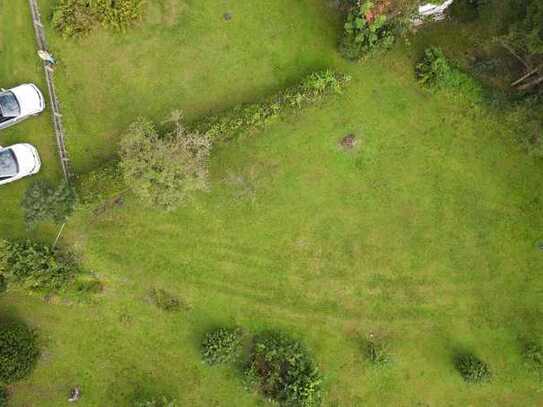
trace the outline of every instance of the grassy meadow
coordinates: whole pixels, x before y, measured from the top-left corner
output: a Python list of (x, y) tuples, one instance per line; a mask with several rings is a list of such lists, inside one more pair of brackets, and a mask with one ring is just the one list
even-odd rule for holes
[[(516, 131), (499, 113), (484, 107), (474, 108), (461, 97), (424, 91), (417, 85), (412, 72), (417, 50), (400, 44), (389, 53), (355, 64), (343, 62), (335, 49), (342, 24), (337, 11), (325, 0), (251, 2), (244, 0), (156, 0), (149, 3), (147, 16), (140, 26), (120, 35), (101, 30), (81, 40), (62, 39), (48, 27), (49, 40), (59, 63), (57, 78), (68, 135), (68, 148), (79, 176), (115, 157), (117, 141), (126, 127), (140, 115), (161, 122), (172, 110), (182, 109), (189, 121), (268, 95), (296, 82), (308, 72), (328, 67), (353, 76), (345, 92), (274, 124), (214, 150), (211, 165), (212, 188), (188, 206), (169, 214), (142, 207), (129, 195), (121, 206), (98, 213), (81, 209), (67, 224), (62, 243), (78, 253), (85, 268), (96, 273), (105, 285), (104, 292), (81, 304), (58, 297), (47, 301), (14, 289), (0, 297), (0, 311), (20, 317), (38, 330), (43, 353), (32, 376), (11, 387), (11, 407), (56, 407), (66, 404), (70, 388), (81, 385), (83, 407), (131, 407), (138, 394), (164, 393), (176, 398), (181, 406), (271, 406), (259, 394), (246, 391), (236, 367), (209, 367), (203, 364), (198, 349), (203, 332), (218, 325), (241, 326), (251, 333), (277, 327), (306, 343), (323, 372), (324, 406), (537, 406), (543, 403), (541, 379), (521, 359), (519, 338), (541, 336), (542, 252), (537, 249), (543, 219), (541, 162), (525, 154), (514, 142)], [(0, 1), (0, 31), (0, 77), (9, 84), (29, 80), (40, 82), (43, 74), (36, 58), (26, 1)], [(60, 178), (47, 114), (1, 134), (11, 141), (32, 139), (44, 150), (45, 176)], [(451, 363), (458, 350), (470, 350), (488, 363), (494, 376), (489, 384), (467, 385)], [(24, 228), (18, 203), (26, 181), (1, 190), (6, 209), (0, 217), (0, 231), (6, 236), (22, 236)], [(361, 342), (372, 333), (390, 345), (391, 364), (375, 369), (364, 360)], [(148, 302), (148, 290), (161, 287), (178, 295), (186, 306), (180, 313), (165, 313)], [(355, 134), (359, 144), (347, 152), (338, 145), (346, 134)], [(53, 0), (40, 1), (44, 16), (50, 16)], [(50, 240), (51, 230), (44, 228), (32, 236)], [(9, 47), (15, 31), (21, 34), (17, 47)], [(230, 22), (223, 19), (225, 12), (233, 13)]]

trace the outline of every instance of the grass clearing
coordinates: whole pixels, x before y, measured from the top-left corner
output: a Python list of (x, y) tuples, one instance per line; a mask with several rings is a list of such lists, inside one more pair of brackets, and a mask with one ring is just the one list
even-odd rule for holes
[[(156, 1), (144, 26), (119, 37), (101, 31), (78, 43), (51, 38), (60, 61), (59, 78), (69, 136), (68, 145), (80, 174), (110, 157), (118, 136), (137, 115), (162, 118), (172, 110), (182, 107), (190, 120), (272, 92), (315, 68), (331, 67), (354, 77), (346, 92), (274, 124), (265, 130), (213, 151), (211, 193), (199, 196), (193, 205), (168, 214), (143, 208), (129, 196), (122, 208), (114, 207), (99, 216), (82, 211), (67, 225), (65, 241), (81, 255), (84, 266), (98, 274), (106, 288), (92, 303), (76, 304), (61, 300), (51, 304), (13, 290), (0, 298), (0, 310), (20, 316), (39, 329), (44, 352), (32, 377), (13, 387), (13, 406), (55, 407), (65, 402), (71, 386), (82, 386), (81, 406), (131, 406), (135, 393), (159, 391), (177, 399), (182, 406), (238, 405), (247, 406), (265, 405), (259, 395), (246, 392), (235, 369), (206, 367), (199, 354), (202, 335), (215, 326), (240, 326), (254, 333), (277, 327), (306, 342), (324, 374), (325, 406), (393, 405), (442, 405), (445, 394), (450, 405), (539, 405), (542, 401), (538, 377), (524, 368), (518, 337), (528, 332), (541, 336), (541, 253), (535, 247), (541, 228), (541, 163), (521, 152), (513, 142), (515, 129), (504, 127), (495, 112), (468, 109), (461, 100), (425, 93), (414, 81), (412, 51), (401, 47), (363, 64), (344, 64), (335, 52), (338, 29), (333, 10), (320, 1), (254, 3), (241, 1), (182, 2)], [(454, 354), (466, 348), (486, 361), (494, 373), (491, 383), (479, 386), (466, 385), (453, 367)], [(377, 369), (365, 361), (359, 339), (372, 333), (385, 338), (393, 358), (390, 363)], [(188, 306), (177, 313), (164, 313), (148, 302), (148, 291), (155, 287), (165, 288)], [(359, 143), (353, 151), (345, 152), (337, 145), (346, 134), (355, 134)], [(233, 12), (230, 23), (221, 19), (225, 11)]]

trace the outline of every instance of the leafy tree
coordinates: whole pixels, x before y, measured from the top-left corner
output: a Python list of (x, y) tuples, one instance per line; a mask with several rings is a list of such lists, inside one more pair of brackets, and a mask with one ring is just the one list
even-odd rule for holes
[(208, 136), (187, 130), (181, 122), (181, 117), (177, 116), (174, 122), (174, 129), (161, 136), (154, 124), (148, 120), (141, 119), (131, 125), (128, 131), (121, 140), (121, 168), (126, 185), (130, 187), (143, 203), (151, 207), (156, 207), (168, 210), (173, 210), (189, 200), (195, 192), (208, 190), (208, 164), (211, 147), (211, 142)]

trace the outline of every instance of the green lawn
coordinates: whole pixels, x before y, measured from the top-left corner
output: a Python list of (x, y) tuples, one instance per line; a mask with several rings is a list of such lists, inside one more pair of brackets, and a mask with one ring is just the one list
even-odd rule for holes
[[(182, 108), (191, 120), (267, 94), (295, 82), (308, 71), (328, 66), (354, 77), (346, 92), (235, 143), (217, 148), (212, 155), (212, 192), (197, 197), (193, 205), (168, 214), (140, 207), (130, 196), (123, 206), (98, 215), (82, 210), (68, 223), (64, 242), (80, 254), (84, 266), (104, 280), (105, 292), (89, 303), (76, 304), (60, 299), (49, 303), (13, 290), (0, 299), (0, 309), (25, 319), (39, 330), (43, 353), (33, 376), (13, 387), (12, 406), (55, 407), (65, 404), (70, 387), (81, 385), (81, 406), (130, 407), (135, 394), (161, 392), (174, 396), (182, 406), (268, 406), (259, 395), (246, 392), (236, 369), (205, 367), (199, 355), (199, 342), (206, 329), (220, 324), (240, 325), (253, 332), (278, 327), (305, 341), (324, 373), (325, 406), (535, 406), (543, 404), (540, 380), (524, 366), (519, 350), (519, 336), (541, 336), (542, 254), (534, 246), (542, 238), (541, 163), (529, 157), (513, 143), (515, 129), (507, 127), (497, 112), (468, 109), (461, 100), (423, 92), (413, 80), (413, 51), (400, 46), (387, 55), (359, 64), (345, 64), (334, 51), (340, 25), (334, 10), (321, 0), (252, 2), (242, 0), (174, 1), (155, 1), (143, 27), (121, 36), (100, 32), (78, 43), (51, 37), (60, 62), (59, 83), (69, 136), (68, 146), (80, 175), (114, 155), (117, 137), (136, 116), (143, 115), (161, 120), (172, 110)], [(469, 349), (488, 362), (494, 374), (491, 384), (465, 385), (451, 363), (458, 349)], [(394, 358), (386, 368), (372, 369), (361, 355), (360, 338), (372, 333), (387, 339)], [(146, 292), (152, 287), (166, 288), (189, 304), (191, 309), (174, 315), (161, 312), (146, 301)], [(338, 148), (338, 141), (349, 132), (358, 136), (359, 148), (348, 153)], [(222, 13), (233, 11), (233, 21), (224, 22)], [(13, 223), (11, 216), (1, 217), (0, 225)]]

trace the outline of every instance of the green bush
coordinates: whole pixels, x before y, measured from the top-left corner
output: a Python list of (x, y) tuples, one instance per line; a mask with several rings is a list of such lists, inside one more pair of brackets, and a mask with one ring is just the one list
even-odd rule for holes
[(263, 128), (275, 120), (288, 108), (300, 109), (306, 106), (314, 104), (322, 100), (325, 95), (332, 93), (340, 93), (345, 84), (349, 81), (350, 77), (337, 74), (329, 70), (316, 72), (308, 76), (298, 85), (268, 98), (260, 103), (239, 106), (231, 111), (218, 116), (212, 116), (198, 123), (196, 127), (200, 132), (204, 133), (214, 142), (224, 142), (233, 140), (244, 132)]
[(42, 243), (27, 240), (23, 241), (10, 242), (4, 241), (0, 242), (0, 266), (6, 269), (5, 276), (14, 282), (22, 284), (31, 290), (48, 292), (61, 290), (73, 281), (79, 272), (79, 268), (71, 256), (47, 245)]
[(455, 356), (455, 366), (458, 371), (466, 382), (473, 383), (480, 383), (484, 382), (489, 381), (491, 377), (491, 373), (489, 368), (487, 364), (483, 361), (478, 358), (474, 355), (470, 353), (463, 353)]
[(7, 282), (7, 278), (2, 274), (0, 274), (0, 294), (6, 291), (8, 283)]
[(118, 31), (123, 31), (143, 18), (145, 2), (140, 0), (58, 0), (53, 10), (52, 23), (53, 27), (65, 37), (78, 37), (87, 34), (99, 26), (105, 26)]
[(344, 27), (344, 31), (342, 39), (340, 43), (340, 53), (347, 59), (352, 60), (356, 60), (379, 49), (387, 49), (391, 47), (395, 40), (393, 23), (388, 20), (386, 16), (382, 14), (375, 16), (371, 14), (374, 4), (370, 1), (363, 1), (365, 2), (354, 5), (348, 14)]
[(172, 312), (181, 310), (182, 305), (181, 301), (171, 293), (163, 289), (152, 288), (149, 293), (149, 297), (153, 304), (154, 304), (159, 308), (165, 311)]
[(162, 397), (153, 398), (142, 400), (136, 401), (134, 405), (134, 407), (177, 407), (178, 405), (176, 401), (165, 396), (160, 396)]
[(274, 332), (267, 332), (255, 337), (252, 348), (247, 372), (247, 376), (250, 380), (254, 380), (265, 397), (269, 398), (283, 405), (305, 407), (318, 406), (321, 402), (321, 379), (319, 371), (303, 344), (282, 334)]
[(65, 182), (55, 188), (47, 180), (39, 180), (32, 183), (25, 191), (21, 204), (24, 212), (24, 216), (27, 226), (32, 227), (40, 222), (47, 221), (52, 221), (58, 223), (63, 223), (72, 212), (76, 201), (76, 197), (72, 188)]
[(12, 383), (29, 375), (35, 365), (39, 352), (37, 346), (35, 333), (22, 323), (14, 322), (0, 322), (0, 382), (7, 384)]
[(233, 360), (236, 356), (239, 350), (241, 338), (241, 333), (239, 329), (218, 328), (211, 331), (206, 334), (202, 342), (201, 350), (204, 361), (210, 365), (214, 365), (224, 363)]
[(125, 182), (145, 205), (169, 211), (177, 208), (191, 199), (196, 192), (208, 190), (208, 164), (211, 147), (211, 142), (209, 137), (196, 131), (189, 131), (183, 126), (180, 115), (175, 121), (175, 129), (165, 134), (160, 134), (153, 123), (145, 119), (141, 119), (131, 125), (127, 133), (121, 139), (121, 161), (120, 166)]

